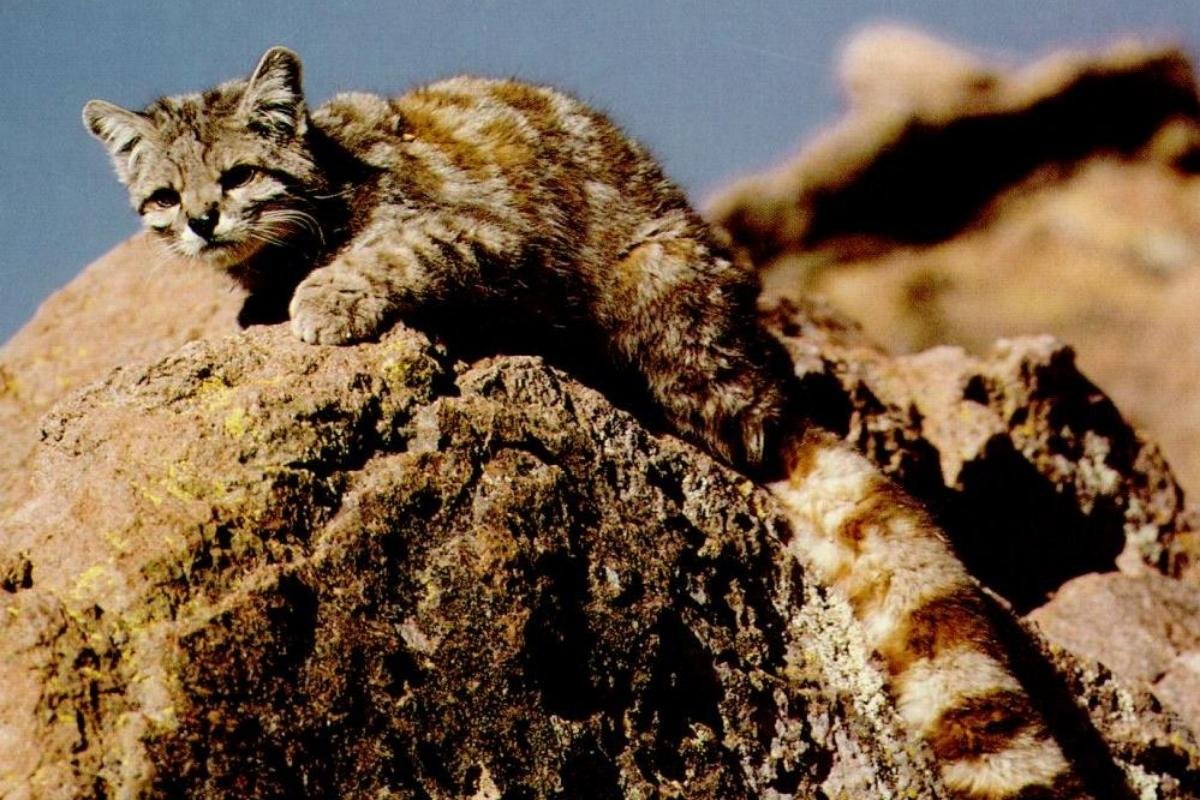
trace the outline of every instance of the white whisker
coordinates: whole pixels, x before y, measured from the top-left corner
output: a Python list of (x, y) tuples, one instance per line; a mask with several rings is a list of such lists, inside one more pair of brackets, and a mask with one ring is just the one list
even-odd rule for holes
[(318, 220), (310, 213), (296, 209), (275, 209), (261, 213), (259, 221), (268, 225), (279, 223), (304, 229), (317, 238), (322, 248), (326, 243), (323, 230)]
[[(353, 193), (353, 188), (348, 188), (341, 191), (328, 194), (317, 194), (309, 195), (312, 199), (323, 200), (347, 196)], [(294, 193), (286, 189), (285, 192), (293, 196), (299, 196)]]
[(274, 246), (283, 247), (290, 247), (294, 246), (292, 243), (267, 233), (257, 232), (253, 232), (248, 235), (254, 240)]

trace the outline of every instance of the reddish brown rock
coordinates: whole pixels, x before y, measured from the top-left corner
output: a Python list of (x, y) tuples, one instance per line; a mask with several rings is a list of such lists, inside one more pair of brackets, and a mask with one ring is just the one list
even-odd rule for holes
[(736, 184), (713, 201), (711, 209), (758, 261), (771, 294), (820, 296), (863, 325), (868, 336), (894, 352), (912, 352), (951, 343), (982, 354), (996, 338), (1051, 333), (1078, 351), (1080, 367), (1162, 446), (1185, 486), (1200, 486), (1200, 334), (1192, 312), (1200, 300), (1200, 123), (1194, 67), (1178, 50), (1128, 44), (1102, 52), (1059, 55), (1020, 69), (993, 64), (910, 32), (871, 32), (849, 45), (841, 75), (851, 104), (845, 117), (801, 151), (799, 157), (767, 174)]
[(1192, 65), (1182, 51), (1126, 43), (1101, 53), (1061, 52), (1021, 70), (987, 64), (965, 52), (910, 30), (879, 28), (864, 31), (847, 46), (840, 72), (849, 107), (847, 114), (788, 163), (771, 172), (737, 181), (710, 201), (710, 215), (764, 264), (777, 257), (827, 246), (836, 255), (906, 243), (937, 243), (975, 222), (998, 194), (1039, 172), (1060, 174), (1095, 155), (1142, 156), (1187, 172), (1200, 154), (1200, 104)]
[(1116, 574), (1082, 576), (1064, 585), (1050, 602), (1029, 616), (1050, 641), (1078, 655), (1100, 662), (1125, 681), (1145, 684), (1195, 729), (1200, 729), (1200, 587), (1151, 574), (1134, 577)]
[(491, 796), (519, 792), (535, 797), (673, 794), (727, 798), (826, 791), (865, 796), (936, 791), (923, 755), (909, 750), (845, 616), (786, 559), (768, 499), (754, 487), (673, 439), (653, 437), (599, 396), (530, 358), (506, 358), (454, 371), (422, 335), (398, 329), (377, 344), (342, 349), (306, 346), (275, 327), (192, 343), (156, 363), (124, 367), (54, 409), (31, 463), (36, 490), (0, 527), (0, 552), (14, 554), (0, 598), (0, 637), (9, 656), (0, 665), (0, 793), (7, 797), (170, 797)]
[[(125, 365), (54, 406), (25, 465), (32, 487), (0, 523), (0, 710), (0, 794), (13, 798), (429, 796), (617, 796), (658, 794), (705, 797), (934, 795), (938, 789), (926, 754), (906, 739), (847, 607), (813, 584), (787, 556), (770, 498), (672, 437), (654, 436), (597, 394), (533, 358), (509, 357), (459, 365), (418, 333), (398, 328), (378, 343), (340, 349), (305, 346), (279, 326), (197, 340), (161, 358)], [(891, 361), (828, 316), (777, 313), (773, 320), (796, 354), (817, 413), (841, 424), (893, 472), (937, 501), (942, 465), (986, 459), (988, 451), (953, 446), (952, 421), (916, 424), (910, 401), (920, 387), (983, 373), (1006, 385), (985, 403), (978, 391), (962, 393), (987, 416), (1025, 391), (1072, 424), (1108, 441), (1137, 442), (1116, 417), (1093, 414), (1071, 398), (1078, 377), (1053, 345), (1028, 346), (991, 364), (950, 359), (938, 370)], [(1035, 654), (1027, 670), (1038, 693), (1061, 706), (1058, 730), (1093, 784), (1128, 780), (1148, 798), (1185, 798), (1200, 781), (1200, 761), (1192, 734), (1105, 673), (1060, 654), (1056, 674)], [(1067, 451), (1041, 481), (1062, 480), (1071, 504), (1101, 490), (1137, 497), (1139, 461), (1115, 479), (1093, 484)], [(1115, 504), (1103, 523), (1123, 530), (1127, 510)], [(983, 426), (1011, 442), (1017, 434), (992, 421)], [(964, 407), (933, 388), (952, 417)], [(131, 266), (111, 258), (104, 270)]]
[(168, 256), (146, 238), (137, 235), (91, 265), (41, 306), (31, 321), (0, 348), (0, 438), (6, 445), (0, 449), (0, 518), (26, 491), (26, 460), (39, 435), (37, 420), (59, 399), (106, 375), (117, 366), (166, 355), (186, 342), (217, 333), (236, 331), (235, 319), (243, 302), (222, 276)]
[(785, 300), (764, 311), (773, 328), (781, 331), (824, 423), (845, 431), (846, 438), (933, 509), (948, 529), (962, 558), (980, 579), (1023, 611), (1040, 605), (1053, 590), (1072, 577), (1094, 571), (1153, 569), (1177, 575), (1191, 563), (1194, 536), (1179, 486), (1157, 447), (1131, 428), (1108, 397), (1077, 370), (1072, 349), (1049, 336), (1002, 340), (981, 356), (971, 356), (959, 348), (943, 347), (895, 358), (870, 345), (857, 327), (813, 302), (797, 305)]

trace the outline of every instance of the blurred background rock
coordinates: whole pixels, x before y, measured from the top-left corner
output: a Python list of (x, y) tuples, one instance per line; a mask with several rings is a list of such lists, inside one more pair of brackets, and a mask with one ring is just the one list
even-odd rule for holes
[(768, 296), (818, 296), (863, 325), (867, 335), (897, 354), (952, 343), (980, 353), (999, 337), (1050, 332), (1077, 350), (1080, 369), (1111, 395), (1127, 417), (1157, 438), (1185, 488), (1200, 487), (1200, 337), (1193, 310), (1200, 296), (1200, 111), (1193, 65), (1182, 50), (1129, 41), (1094, 51), (1062, 51), (1029, 65), (1003, 66), (902, 28), (874, 28), (849, 43), (839, 67), (850, 110), (790, 161), (772, 171), (737, 182), (711, 200), (711, 216), (728, 226), (763, 271)]

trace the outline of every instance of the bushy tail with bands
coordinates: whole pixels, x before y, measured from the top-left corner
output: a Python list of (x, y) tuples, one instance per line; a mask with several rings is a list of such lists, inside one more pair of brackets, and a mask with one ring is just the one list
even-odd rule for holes
[(983, 597), (928, 514), (865, 458), (828, 434), (812, 430), (786, 447), (787, 477), (768, 485), (795, 523), (791, 548), (827, 585), (844, 593), (864, 629), (868, 642), (886, 666), (899, 713), (910, 730), (924, 739), (937, 759), (943, 783), (959, 797), (984, 800), (1038, 797), (1053, 800), (1088, 796), (1023, 688), (1012, 675), (1005, 652), (994, 632)]

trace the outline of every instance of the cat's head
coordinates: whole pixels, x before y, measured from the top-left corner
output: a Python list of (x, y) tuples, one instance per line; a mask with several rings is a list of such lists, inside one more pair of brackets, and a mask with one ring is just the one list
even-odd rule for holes
[(231, 81), (201, 93), (162, 98), (141, 111), (131, 111), (101, 100), (92, 100), (82, 109), (85, 126), (109, 148), (119, 179), (128, 187), (131, 202), (146, 226), (176, 253), (225, 268), (245, 261), (267, 245), (280, 245), (304, 236), (319, 235), (311, 204), (313, 196), (325, 187), (307, 141), (308, 120), (301, 88), (301, 63), (294, 52), (278, 46), (266, 52), (248, 79)]

